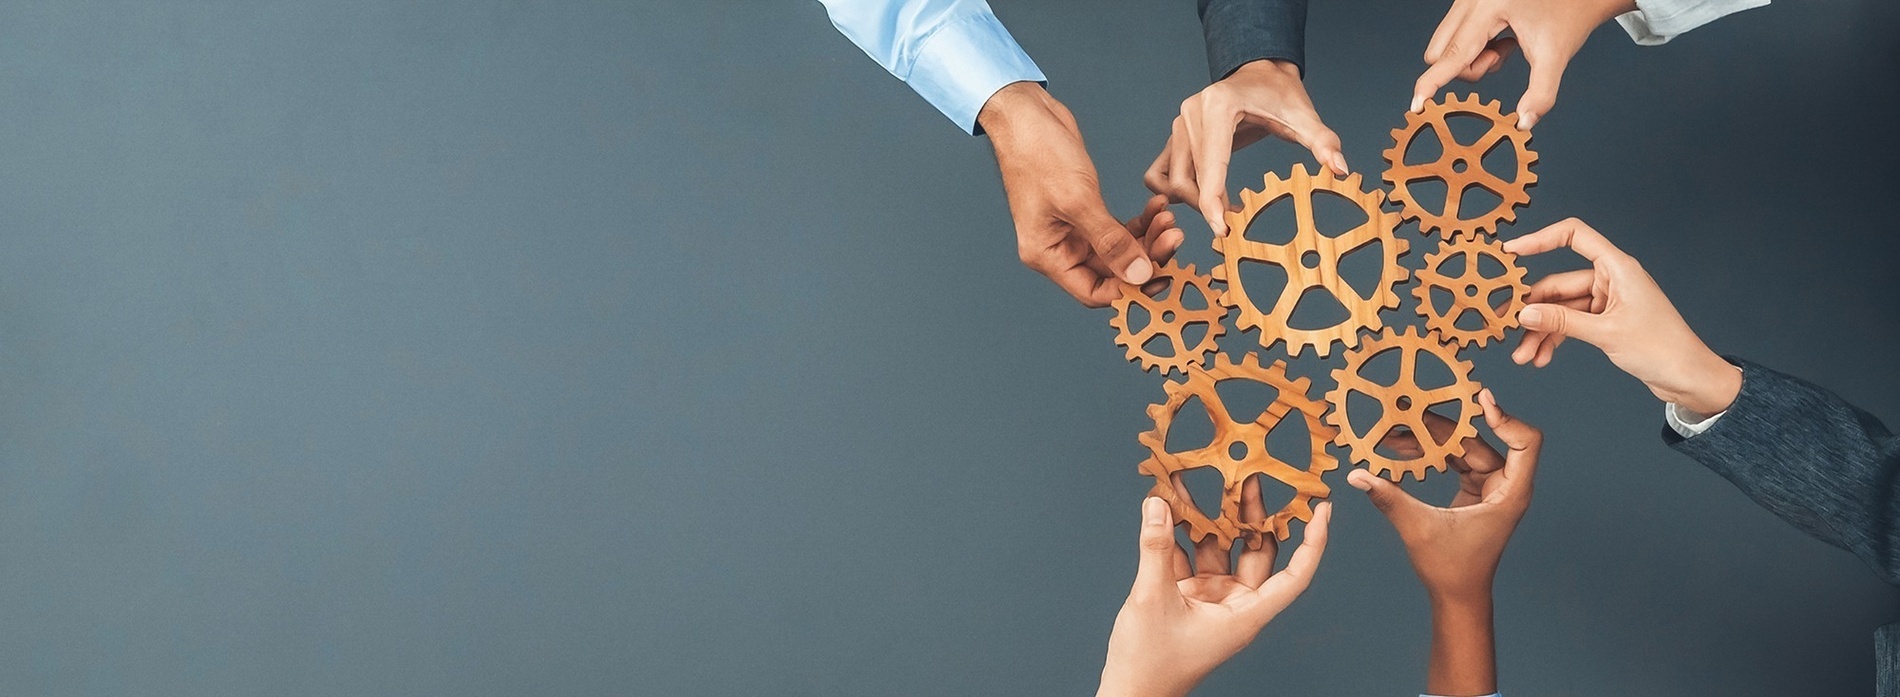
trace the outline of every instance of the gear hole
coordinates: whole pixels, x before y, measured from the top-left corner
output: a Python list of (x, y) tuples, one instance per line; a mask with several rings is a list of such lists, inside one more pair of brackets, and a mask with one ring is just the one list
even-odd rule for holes
[(1479, 274), (1486, 278), (1500, 278), (1506, 275), (1507, 269), (1500, 260), (1488, 254), (1478, 254), (1477, 257)]
[(1459, 209), (1457, 217), (1462, 220), (1473, 220), (1485, 217), (1497, 210), (1502, 205), (1503, 200), (1501, 196), (1479, 185), (1474, 184), (1466, 187), (1461, 195)]
[(1274, 458), (1297, 469), (1306, 469), (1312, 460), (1312, 425), (1303, 412), (1295, 410), (1290, 412), (1268, 432), (1265, 446), (1268, 454)]
[(1421, 209), (1428, 211), (1444, 211), (1446, 204), (1446, 194), (1448, 187), (1443, 180), (1433, 177), (1413, 181), (1406, 185), (1410, 196)]
[(1176, 413), (1167, 430), (1164, 446), (1168, 453), (1175, 454), (1199, 450), (1209, 447), (1214, 440), (1213, 425), (1208, 406), (1197, 396), (1189, 398)]
[(1483, 155), (1479, 165), (1487, 172), (1502, 181), (1514, 183), (1518, 177), (1518, 171), (1517, 152), (1508, 139), (1500, 139)]
[(1357, 203), (1335, 192), (1322, 190), (1316, 190), (1310, 198), (1316, 230), (1325, 237), (1334, 238), (1365, 225), (1370, 219), (1366, 211)]
[(1371, 298), (1385, 280), (1385, 252), (1384, 241), (1376, 241), (1349, 252), (1340, 257), (1337, 266), (1337, 273), (1360, 298)]
[[(1153, 356), (1162, 357), (1173, 357), (1176, 353), (1173, 342), (1166, 334), (1158, 334), (1151, 337), (1142, 344), (1142, 349)], [(1184, 341), (1184, 345), (1193, 346), (1193, 343)]]
[[(1451, 426), (1456, 426), (1462, 410), (1459, 400), (1453, 399), (1428, 405), (1426, 411), (1433, 415), (1451, 422)], [(1432, 438), (1433, 444), (1443, 447), (1449, 443)], [(1450, 441), (1448, 436), (1445, 441)]]
[(1184, 309), (1192, 311), (1209, 309), (1213, 301), (1198, 287), (1183, 284), (1184, 286), (1176, 295), (1176, 300)]
[(1279, 392), (1273, 385), (1249, 379), (1228, 379), (1216, 382), (1215, 390), (1227, 412), (1227, 416), (1236, 423), (1254, 423), (1279, 397)]
[(1127, 304), (1125, 316), (1127, 328), (1130, 334), (1138, 333), (1143, 330), (1153, 321), (1153, 317), (1146, 307), (1142, 306), (1139, 302), (1132, 302)]
[(1181, 471), (1175, 474), (1177, 488), (1186, 492), (1197, 508), (1209, 519), (1218, 519), (1221, 515), (1221, 506), (1225, 485), (1224, 477), (1219, 470), (1212, 467), (1198, 467)]
[(1396, 349), (1387, 349), (1374, 354), (1366, 359), (1361, 365), (1359, 372), (1360, 377), (1381, 386), (1390, 387), (1397, 383), (1400, 363), (1400, 351)]
[(1437, 161), (1442, 155), (1444, 150), (1440, 135), (1435, 125), (1428, 124), (1419, 128), (1408, 145), (1401, 161), (1405, 164), (1412, 165), (1426, 165)]
[(1288, 484), (1270, 476), (1257, 474), (1247, 478), (1256, 483), (1259, 489), (1262, 512), (1265, 518), (1270, 518), (1291, 503), (1299, 493), (1297, 489)]
[(1447, 114), (1445, 121), (1450, 139), (1457, 144), (1468, 147), (1475, 145), (1493, 128), (1494, 123), (1490, 118), (1471, 114)]
[(1453, 251), (1446, 254), (1433, 269), (1438, 274), (1447, 278), (1457, 278), (1465, 273), (1469, 264), (1468, 255), (1461, 251)]
[(1203, 323), (1195, 322), (1183, 326), (1181, 332), (1183, 345), (1192, 350), (1200, 346), (1210, 330), (1210, 325)]
[[(1454, 385), (1456, 377), (1450, 366), (1437, 356), (1429, 352), (1420, 351), (1415, 364), (1413, 380), (1418, 389), (1422, 391)], [(1460, 314), (1460, 319), (1466, 314), (1472, 314), (1468, 311)], [(1483, 326), (1482, 321), (1479, 326)]]
[(1449, 311), (1455, 301), (1455, 295), (1448, 289), (1436, 286), (1429, 286), (1428, 293), (1431, 305), (1430, 309), (1433, 314), (1440, 316)]
[(1480, 312), (1472, 308), (1464, 308), (1454, 320), (1453, 325), (1456, 329), (1467, 331), (1481, 331), (1489, 327), (1489, 320)]
[(1243, 233), (1244, 239), (1271, 245), (1285, 245), (1293, 240), (1297, 232), (1295, 207), (1290, 194), (1283, 194), (1258, 210)]
[(1380, 401), (1371, 396), (1355, 390), (1348, 394), (1346, 406), (1346, 419), (1353, 435), (1365, 438), (1377, 438), (1380, 434), (1368, 432), (1383, 416), (1384, 410)]
[(1508, 307), (1517, 292), (1515, 288), (1507, 286), (1492, 290), (1487, 297), (1486, 302), (1495, 312), (1501, 312)]
[(1351, 318), (1351, 312), (1329, 291), (1320, 287), (1312, 287), (1303, 292), (1286, 322), (1287, 327), (1302, 330), (1314, 330), (1330, 328), (1340, 324)]
[(1275, 264), (1247, 259), (1241, 259), (1238, 264), (1238, 278), (1230, 282), (1230, 288), (1237, 287), (1249, 300), (1252, 304), (1263, 312), (1270, 312), (1277, 299), (1283, 294), (1290, 280), (1287, 270)]

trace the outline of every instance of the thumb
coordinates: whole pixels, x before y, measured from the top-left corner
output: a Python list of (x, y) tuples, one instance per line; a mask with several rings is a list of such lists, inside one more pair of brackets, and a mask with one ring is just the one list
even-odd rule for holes
[(1607, 322), (1602, 316), (1549, 303), (1527, 305), (1517, 316), (1526, 330), (1546, 332), (1553, 335), (1574, 337), (1602, 348), (1600, 342), (1607, 333)]
[(1368, 497), (1372, 504), (1397, 526), (1400, 518), (1408, 515), (1416, 508), (1424, 505), (1395, 484), (1364, 469), (1354, 469), (1348, 476), (1348, 484), (1367, 493)]
[(1134, 593), (1169, 593), (1176, 592), (1174, 569), (1175, 542), (1170, 506), (1164, 499), (1150, 496), (1143, 503), (1143, 519), (1140, 535), (1140, 555), (1136, 579), (1134, 585)]
[(1125, 282), (1138, 285), (1145, 283), (1153, 277), (1153, 264), (1143, 252), (1143, 248), (1123, 224), (1111, 216), (1098, 200), (1069, 221), (1074, 230), (1083, 237), (1108, 268)]
[(1566, 62), (1546, 60), (1532, 63), (1527, 88), (1517, 104), (1518, 128), (1528, 130), (1554, 107), (1562, 75)]

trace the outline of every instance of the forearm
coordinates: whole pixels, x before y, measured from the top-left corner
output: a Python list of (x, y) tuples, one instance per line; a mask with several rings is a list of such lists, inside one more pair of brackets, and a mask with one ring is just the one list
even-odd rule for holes
[(1488, 591), (1481, 596), (1458, 598), (1434, 598), (1432, 602), (1432, 638), (1430, 662), (1428, 667), (1427, 690), (1430, 694), (1451, 697), (1490, 695), (1496, 691), (1495, 649), (1491, 598)]
[(1247, 62), (1266, 59), (1286, 61), (1304, 70), (1304, 34), (1307, 0), (1199, 0), (1198, 9), (1203, 24), (1211, 81), (1219, 81)]

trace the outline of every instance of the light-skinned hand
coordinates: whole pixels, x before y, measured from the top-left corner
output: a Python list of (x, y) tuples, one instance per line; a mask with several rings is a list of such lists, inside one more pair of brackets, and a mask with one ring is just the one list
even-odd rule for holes
[(1571, 218), (1503, 243), (1506, 250), (1523, 257), (1568, 247), (1591, 263), (1591, 268), (1557, 273), (1538, 280), (1529, 289), (1528, 304), (1518, 315), (1526, 331), (1512, 355), (1514, 362), (1547, 366), (1564, 337), (1574, 337), (1598, 347), (1616, 366), (1644, 383), (1657, 398), (1703, 416), (1726, 410), (1740, 390), (1741, 373), (1712, 350), (1690, 328), (1656, 282), (1634, 258), (1625, 253), (1580, 219)]
[[(1529, 506), (1542, 437), (1540, 430), (1501, 411), (1488, 388), (1478, 395), (1485, 420), (1509, 451), (1502, 456), (1481, 438), (1466, 439), (1466, 454), (1446, 461), (1460, 477), (1460, 490), (1446, 508), (1425, 504), (1391, 482), (1358, 468), (1348, 475), (1349, 484), (1367, 493), (1373, 504), (1392, 522), (1433, 605), (1433, 641), (1426, 691), (1441, 695), (1478, 695), (1496, 692), (1495, 650), (1491, 612), (1493, 579), (1509, 538)], [(1381, 442), (1397, 452), (1415, 457), (1422, 453), (1414, 435), (1401, 432), (1387, 435)], [(1427, 426), (1439, 438), (1453, 426), (1447, 419), (1427, 413)]]
[(1149, 190), (1167, 195), (1172, 202), (1194, 204), (1217, 235), (1226, 233), (1225, 212), (1229, 209), (1226, 179), (1232, 153), (1271, 135), (1300, 145), (1311, 151), (1318, 162), (1344, 177), (1348, 172), (1339, 137), (1321, 121), (1303, 85), (1298, 66), (1284, 60), (1259, 60), (1247, 63), (1183, 102), (1167, 143), (1143, 178)]
[(994, 93), (977, 116), (993, 145), (1016, 230), (1019, 257), (1024, 264), (1048, 277), (1086, 306), (1103, 308), (1119, 296), (1123, 283), (1145, 284), (1152, 279), (1156, 266), (1169, 258), (1185, 237), (1172, 227), (1173, 215), (1162, 216), (1165, 201), (1154, 203), (1127, 225), (1112, 216), (1102, 200), (1096, 170), (1087, 152), (1074, 116), (1035, 82), (1017, 82)]
[(1473, 82), (1499, 69), (1514, 50), (1521, 50), (1530, 68), (1529, 84), (1516, 106), (1519, 128), (1529, 129), (1555, 106), (1562, 73), (1595, 28), (1622, 13), (1635, 10), (1634, 0), (1456, 0), (1432, 36), (1423, 57), (1429, 67), (1416, 82), (1410, 110), (1416, 112), (1454, 78)]
[[(1331, 504), (1319, 503), (1299, 545), (1281, 571), (1272, 570), (1278, 548), (1270, 535), (1251, 544), (1237, 542), (1238, 560), (1230, 565), (1229, 552), (1221, 550), (1212, 537), (1197, 547), (1193, 566), (1175, 540), (1172, 513), (1164, 499), (1150, 497), (1143, 502), (1139, 565), (1133, 587), (1113, 626), (1098, 696), (1180, 697), (1187, 694), (1212, 670), (1249, 644), (1262, 628), (1310, 585), (1326, 546)], [(1250, 520), (1264, 520), (1258, 486), (1251, 482), (1243, 490), (1243, 510)]]

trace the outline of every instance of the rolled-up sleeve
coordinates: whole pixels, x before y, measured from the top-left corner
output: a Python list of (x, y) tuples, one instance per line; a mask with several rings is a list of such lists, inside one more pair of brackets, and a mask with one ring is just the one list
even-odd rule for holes
[(1265, 59), (1290, 61), (1304, 73), (1304, 32), (1307, 10), (1307, 0), (1199, 0), (1197, 8), (1202, 22), (1211, 80), (1219, 81), (1247, 62)]
[(1046, 82), (1046, 77), (1010, 35), (984, 0), (821, 0), (833, 24), (858, 47), (968, 133), (978, 133), (977, 115), (994, 92), (1016, 81)]
[(1616, 20), (1638, 45), (1660, 45), (1679, 35), (1730, 14), (1767, 5), (1770, 0), (1636, 0), (1638, 9), (1618, 16)]

